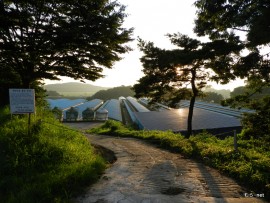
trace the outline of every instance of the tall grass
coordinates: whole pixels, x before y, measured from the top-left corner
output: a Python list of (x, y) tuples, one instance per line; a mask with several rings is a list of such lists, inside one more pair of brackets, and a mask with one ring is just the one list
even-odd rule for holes
[(32, 116), (31, 123), (31, 135), (28, 134), (28, 117), (22, 115), (10, 117), (7, 109), (0, 109), (0, 120), (1, 124), (0, 129), (0, 202), (62, 202), (66, 202), (77, 193), (81, 191), (83, 187), (96, 181), (105, 168), (105, 163), (103, 159), (95, 154), (93, 149), (85, 136), (78, 132), (68, 129), (54, 119), (54, 118), (49, 112), (39, 110), (36, 116)]
[(110, 135), (124, 137), (133, 137), (147, 140), (158, 145), (159, 146), (172, 151), (181, 153), (187, 157), (194, 158), (223, 172), (237, 180), (246, 186), (254, 190), (254, 193), (259, 194), (264, 194), (269, 200), (270, 196), (270, 154), (269, 143), (266, 143), (261, 140), (251, 139), (248, 140), (244, 139), (244, 131), (238, 135), (238, 152), (234, 152), (234, 141), (233, 137), (229, 137), (223, 140), (221, 140), (207, 133), (207, 132), (192, 136), (188, 139), (184, 138), (184, 136), (169, 131), (165, 132), (161, 131), (139, 131), (127, 128), (120, 123), (113, 121), (107, 121), (103, 126), (90, 130), (87, 132), (105, 135)]

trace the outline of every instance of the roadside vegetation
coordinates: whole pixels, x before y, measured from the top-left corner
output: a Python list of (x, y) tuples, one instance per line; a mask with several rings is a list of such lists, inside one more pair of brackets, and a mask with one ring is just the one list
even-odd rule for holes
[(115, 121), (108, 121), (100, 127), (89, 130), (88, 132), (103, 135), (110, 135), (122, 137), (133, 137), (146, 140), (168, 150), (182, 154), (189, 158), (193, 158), (203, 162), (208, 165), (217, 169), (235, 179), (245, 186), (253, 190), (254, 194), (264, 194), (264, 197), (270, 197), (270, 155), (269, 142), (268, 144), (262, 139), (254, 139), (252, 138), (246, 139), (246, 131), (244, 130), (238, 136), (238, 152), (234, 152), (234, 142), (233, 137), (228, 137), (223, 140), (217, 138), (206, 132), (196, 135), (191, 136), (188, 139), (179, 134), (176, 134), (170, 131), (162, 132), (164, 131), (141, 131), (130, 129)]
[(100, 156), (96, 155), (92, 146), (84, 135), (66, 127), (54, 119), (53, 115), (47, 111), (38, 109), (36, 115), (31, 117), (31, 133), (28, 135), (28, 116), (21, 115), (10, 117), (9, 108), (0, 108), (0, 192), (0, 202), (11, 203), (25, 202), (29, 203), (34, 202), (68, 202), (70, 198), (82, 191), (84, 188), (97, 180), (103, 172), (106, 166), (105, 162)]

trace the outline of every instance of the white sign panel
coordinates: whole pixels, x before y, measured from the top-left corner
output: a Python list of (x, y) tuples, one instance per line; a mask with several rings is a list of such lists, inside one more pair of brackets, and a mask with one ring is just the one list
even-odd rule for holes
[(18, 114), (35, 113), (35, 93), (34, 89), (9, 89), (10, 103), (10, 108), (11, 114)]

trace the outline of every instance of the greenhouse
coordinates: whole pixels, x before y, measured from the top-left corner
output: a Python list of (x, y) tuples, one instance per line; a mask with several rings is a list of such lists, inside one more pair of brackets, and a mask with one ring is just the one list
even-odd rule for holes
[[(84, 99), (77, 99), (73, 100), (67, 99), (55, 99), (57, 100), (50, 99), (46, 99), (49, 104), (50, 109), (52, 109), (58, 119), (66, 121), (74, 121), (83, 120), (83, 111), (88, 110), (84, 113), (88, 113), (89, 118), (85, 120), (91, 120), (90, 117), (93, 116), (89, 111), (89, 110), (96, 111), (103, 103), (103, 101), (99, 99), (95, 99), (90, 101), (88, 101)], [(62, 112), (62, 116), (58, 114), (61, 110)], [(71, 107), (72, 109), (70, 113), (70, 111)], [(74, 112), (76, 111), (77, 113)], [(67, 116), (68, 113), (68, 118)]]
[(104, 103), (104, 105), (100, 108), (106, 108), (104, 109), (108, 110), (108, 118), (111, 119), (119, 121), (123, 122), (122, 121), (122, 115), (120, 105), (120, 101), (116, 99), (111, 99)]
[(64, 110), (69, 108), (73, 106), (73, 107), (78, 105), (82, 104), (88, 100), (82, 99), (77, 99), (73, 100), (67, 99), (47, 99), (47, 101), (49, 104), (50, 109), (54, 109), (56, 107), (59, 109)]
[[(135, 122), (140, 129), (151, 130), (161, 130), (163, 131), (170, 130), (174, 132), (178, 132), (185, 133), (187, 129), (188, 108), (179, 108), (181, 109), (176, 109), (164, 111), (138, 112), (134, 112), (135, 118), (136, 118)], [(241, 128), (241, 124), (240, 120), (236, 117), (231, 116), (224, 114), (203, 109), (198, 108), (194, 108), (192, 123), (194, 132), (198, 132), (204, 130), (217, 134), (221, 133), (228, 132), (235, 130), (239, 131)]]
[[(58, 99), (56, 100), (48, 99), (49, 104), (58, 119), (64, 121), (103, 121), (109, 119), (113, 119), (122, 122), (126, 119), (130, 119), (134, 123), (141, 129), (150, 130), (171, 130), (175, 132), (181, 132), (183, 133), (187, 131), (187, 121), (189, 101), (181, 101), (179, 109), (171, 109), (161, 104), (157, 103), (154, 105), (158, 106), (157, 111), (151, 111), (146, 108), (148, 101), (146, 98), (139, 100), (132, 97), (121, 97), (118, 99), (112, 99), (108, 100), (104, 103), (99, 99), (94, 99), (90, 101), (82, 99), (71, 100), (67, 99)], [(193, 130), (196, 131), (206, 130), (215, 133), (219, 133), (228, 132), (232, 130), (237, 130), (241, 129), (241, 124), (240, 119), (245, 112), (250, 112), (250, 110), (246, 109), (237, 110), (215, 104), (196, 101), (193, 116)], [(121, 102), (125, 110), (122, 109)], [(124, 118), (121, 116), (125, 115)]]
[(108, 120), (108, 110), (104, 108), (101, 108), (97, 110), (95, 115), (95, 119), (98, 120), (102, 120), (103, 121)]
[(126, 99), (132, 107), (134, 111), (139, 112), (149, 112), (150, 110), (148, 109), (137, 101), (138, 100), (132, 97), (127, 97)]

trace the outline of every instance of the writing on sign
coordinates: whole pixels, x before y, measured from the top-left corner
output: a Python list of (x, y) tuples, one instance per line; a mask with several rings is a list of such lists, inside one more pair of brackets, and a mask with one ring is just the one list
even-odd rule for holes
[(34, 89), (9, 89), (10, 103), (10, 108), (11, 114), (18, 114), (35, 113), (35, 93)]

